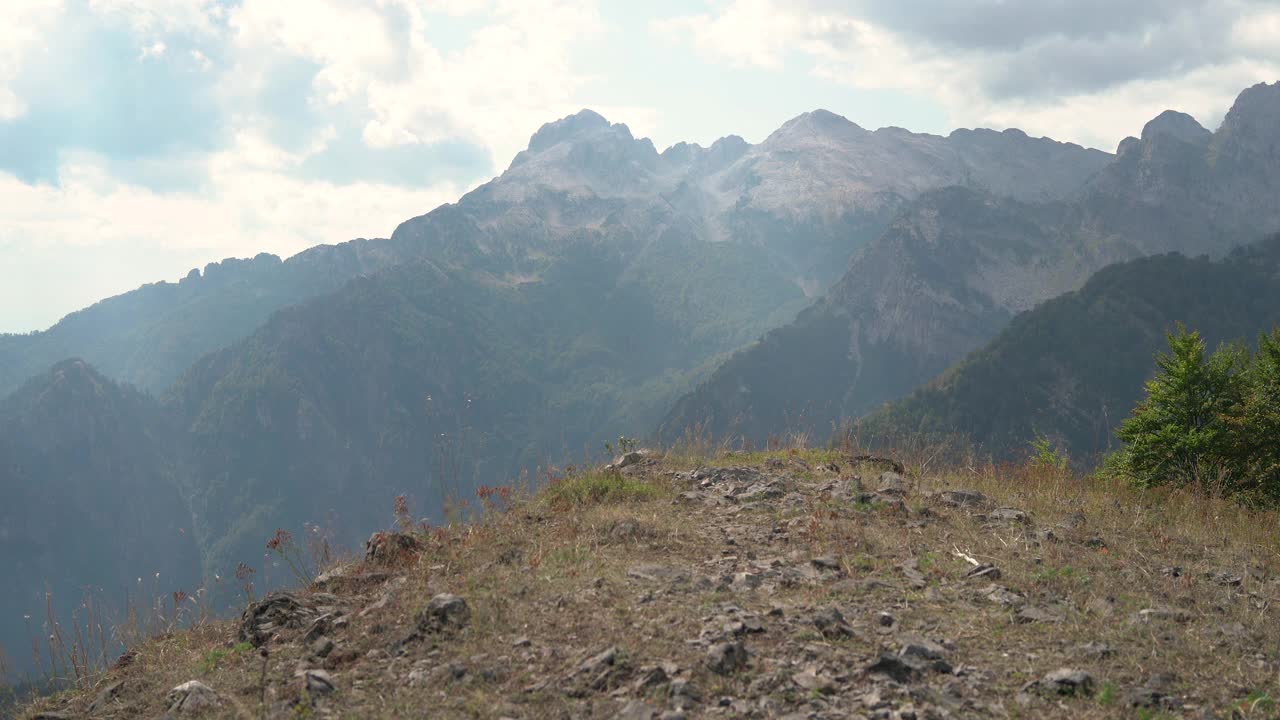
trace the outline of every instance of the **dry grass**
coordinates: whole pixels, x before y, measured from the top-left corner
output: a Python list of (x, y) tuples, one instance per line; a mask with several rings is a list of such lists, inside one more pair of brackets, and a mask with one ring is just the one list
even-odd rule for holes
[[(218, 690), (227, 702), (209, 717), (444, 717), (614, 717), (623, 701), (596, 690), (576, 698), (570, 674), (586, 657), (617, 645), (633, 682), (640, 668), (667, 660), (702, 689), (704, 700), (691, 715), (735, 716), (738, 709), (718, 707), (720, 697), (774, 705), (776, 713), (844, 708), (870, 714), (858, 698), (884, 685), (860, 670), (908, 634), (947, 642), (950, 662), (963, 673), (932, 678), (911, 689), (883, 691), (890, 708), (946, 708), (945, 692), (960, 693), (950, 717), (1157, 717), (1159, 710), (1128, 707), (1126, 692), (1165, 672), (1186, 716), (1274, 717), (1280, 691), (1280, 628), (1270, 609), (1280, 593), (1280, 523), (1274, 513), (1247, 513), (1225, 502), (1086, 480), (1053, 468), (965, 463), (943, 470), (926, 451), (904, 459), (915, 490), (906, 497), (906, 513), (886, 503), (857, 504), (820, 490), (857, 473), (874, 490), (880, 467), (849, 467), (847, 450), (811, 450), (793, 446), (764, 452), (686, 449), (624, 473), (589, 472), (564, 479), (502, 512), (424, 534), (425, 550), (391, 578), (330, 586), (350, 623), (332, 635), (338, 647), (323, 661), (308, 660), (294, 630), (270, 645), (263, 708), (262, 657), (238, 644), (233, 622), (213, 623), (146, 642), (133, 665), (105, 675), (98, 686), (124, 679), (119, 699), (95, 717), (152, 717), (164, 712), (167, 689), (196, 678)], [(689, 484), (672, 473), (710, 465), (766, 467), (797, 482), (802, 502), (770, 502), (739, 511), (680, 500)], [(746, 639), (754, 657), (748, 670), (727, 677), (712, 673), (703, 664), (704, 647), (689, 643), (716, 624), (727, 603), (765, 618), (767, 632)], [(841, 577), (740, 592), (716, 580), (771, 558), (801, 566), (821, 554), (835, 557)], [(462, 632), (414, 640), (395, 653), (429, 598), (443, 591), (464, 596), (472, 611), (471, 623)], [(1021, 623), (1015, 612), (980, 597), (985, 582), (964, 579), (971, 565), (964, 555), (1001, 569), (1000, 585), (1059, 615), (1057, 623)], [(1064, 665), (1086, 669), (1098, 683), (1092, 696), (1045, 700), (1022, 693), (1025, 683)], [(936, 493), (951, 487), (981, 491), (997, 506), (1024, 510), (1032, 524), (1006, 523), (940, 505)], [(809, 667), (842, 668), (835, 702), (767, 681)], [(294, 672), (318, 664), (332, 671), (339, 691), (311, 703)], [(807, 618), (823, 607), (838, 607), (854, 631), (850, 639), (824, 640)], [(37, 708), (84, 712), (97, 693), (91, 688), (42, 702)], [(686, 580), (635, 578), (628, 572), (639, 565), (664, 567)], [(1171, 608), (1178, 619), (1137, 621), (1134, 614), (1146, 608)], [(1106, 643), (1114, 653), (1086, 659), (1072, 649), (1086, 643)], [(922, 588), (905, 581), (899, 565), (913, 561), (926, 579)], [(881, 611), (897, 619), (893, 634), (876, 631)], [(1242, 578), (1239, 585), (1221, 585), (1208, 574), (1220, 571)], [(659, 691), (628, 691), (625, 696), (664, 703)], [(355, 574), (384, 569), (356, 566)]]

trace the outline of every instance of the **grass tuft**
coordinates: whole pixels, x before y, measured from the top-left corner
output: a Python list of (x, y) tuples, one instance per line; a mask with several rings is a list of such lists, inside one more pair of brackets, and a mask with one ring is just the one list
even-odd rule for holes
[(543, 492), (540, 499), (554, 509), (571, 509), (600, 504), (643, 502), (658, 499), (669, 494), (670, 490), (649, 480), (628, 476), (614, 470), (598, 470), (570, 476), (554, 481)]

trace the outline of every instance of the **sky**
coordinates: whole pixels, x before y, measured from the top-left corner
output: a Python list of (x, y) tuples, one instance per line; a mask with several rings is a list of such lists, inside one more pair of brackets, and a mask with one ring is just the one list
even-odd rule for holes
[(176, 279), (209, 262), (268, 251), (285, 257), (316, 244), (387, 235), (403, 220), (426, 212), (500, 173), (541, 124), (589, 107), (663, 147), (682, 140), (706, 144), (731, 133), (757, 143), (792, 116), (825, 107), (870, 129), (890, 125), (943, 134), (957, 127), (1010, 127), (1107, 150), (1166, 108), (1185, 110), (1213, 129), (1243, 87), (1280, 78), (1280, 5), (1272, 0), (719, 0), (700, 2), (609, 0), (4, 0), (6, 20), (0, 27), (0, 333), (44, 329), (66, 313), (148, 282)]

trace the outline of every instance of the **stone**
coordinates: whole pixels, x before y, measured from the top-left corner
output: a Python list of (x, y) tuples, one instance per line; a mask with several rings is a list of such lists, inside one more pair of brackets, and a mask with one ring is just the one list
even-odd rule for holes
[(632, 693), (643, 694), (651, 689), (659, 687), (669, 682), (672, 676), (678, 671), (678, 667), (673, 663), (664, 663), (658, 665), (643, 667), (639, 670), (639, 677), (631, 686)]
[(569, 695), (581, 698), (593, 691), (600, 692), (613, 690), (621, 686), (625, 680), (628, 670), (618, 646), (610, 646), (580, 663), (569, 675), (570, 686)]
[(668, 696), (677, 708), (689, 708), (701, 702), (703, 698), (702, 692), (690, 679), (674, 679), (668, 687)]
[(994, 603), (1007, 607), (1020, 607), (1026, 603), (1025, 598), (1020, 594), (1006, 587), (998, 585), (991, 585), (981, 591), (982, 596)]
[(100, 691), (98, 693), (89, 707), (89, 713), (93, 714), (102, 712), (108, 709), (111, 705), (115, 703), (124, 685), (124, 681), (120, 680), (109, 684)]
[(642, 462), (651, 452), (647, 450), (637, 450), (624, 453), (616, 458), (611, 466), (615, 469), (622, 469)]
[(865, 673), (883, 675), (901, 683), (908, 683), (920, 676), (924, 664), (912, 657), (882, 653), (879, 658), (865, 669)]
[(392, 532), (374, 532), (366, 543), (365, 560), (371, 563), (385, 565), (398, 563), (417, 555), (422, 549), (422, 543), (416, 537), (404, 533)]
[(1218, 570), (1205, 573), (1205, 578), (1219, 585), (1234, 587), (1240, 586), (1243, 582), (1243, 577), (1223, 570)]
[(423, 632), (438, 632), (461, 629), (469, 623), (470, 617), (470, 610), (465, 600), (459, 596), (447, 593), (443, 593), (432, 597), (425, 609), (419, 613), (417, 620), (419, 630)]
[(1189, 621), (1191, 617), (1190, 613), (1180, 609), (1164, 607), (1156, 607), (1142, 609), (1136, 613), (1135, 619), (1141, 622), (1164, 621), (1170, 621), (1182, 623)]
[(640, 522), (631, 520), (621, 520), (614, 523), (609, 529), (607, 534), (611, 541), (617, 543), (623, 543), (636, 541), (652, 537), (654, 533), (653, 529), (649, 526)]
[(591, 673), (607, 667), (613, 666), (618, 655), (619, 651), (616, 646), (612, 646), (588, 658), (581, 663), (577, 669), (576, 673)]
[(1024, 511), (1014, 508), (998, 508), (987, 514), (988, 519), (999, 522), (1026, 524), (1029, 522), (1029, 517)]
[(325, 636), (332, 629), (335, 619), (332, 614), (324, 614), (314, 620), (300, 639), (301, 643), (309, 646), (313, 644), (319, 639)]
[(748, 653), (744, 644), (740, 641), (730, 641), (716, 644), (709, 649), (706, 656), (706, 663), (708, 668), (715, 673), (723, 675), (729, 675), (745, 667), (748, 661)]
[(655, 564), (642, 564), (628, 569), (627, 577), (652, 582), (673, 584), (688, 581), (688, 575), (672, 567)]
[(823, 638), (833, 640), (852, 637), (854, 633), (852, 628), (838, 609), (831, 607), (819, 611), (813, 618), (813, 623)]
[(988, 504), (988, 500), (985, 495), (977, 491), (962, 489), (956, 490), (949, 490), (941, 492), (938, 497), (940, 502), (946, 505), (954, 507), (976, 507)]
[(1093, 687), (1093, 679), (1091, 675), (1083, 670), (1068, 668), (1061, 668), (1045, 675), (1039, 682), (1039, 686), (1044, 692), (1060, 695), (1087, 695), (1092, 693)]
[(1125, 693), (1124, 698), (1125, 704), (1131, 707), (1174, 709), (1180, 704), (1176, 698), (1170, 694), (1176, 677), (1169, 673), (1159, 673), (1152, 676), (1141, 686), (1131, 689)]
[(631, 700), (614, 716), (620, 720), (653, 720), (658, 714), (658, 710), (641, 700)]
[(737, 500), (742, 503), (759, 502), (778, 499), (786, 495), (787, 491), (785, 485), (775, 481), (770, 482), (753, 484), (742, 493), (737, 496)]
[(889, 471), (885, 471), (879, 477), (879, 483), (876, 492), (882, 495), (895, 495), (900, 497), (909, 493), (911, 488), (910, 483), (900, 473)]
[(989, 564), (983, 564), (972, 568), (965, 576), (966, 579), (984, 579), (988, 581), (998, 579), (1003, 575), (1000, 569), (993, 565)]
[(167, 696), (169, 713), (179, 713), (198, 712), (220, 706), (223, 702), (216, 692), (208, 686), (198, 681), (192, 680), (177, 686), (170, 690)]
[(760, 482), (766, 478), (757, 468), (741, 467), (717, 467), (700, 469), (693, 474), (693, 479), (698, 482), (701, 487), (707, 488), (720, 485), (731, 484), (740, 484), (747, 485)]
[(1020, 609), (1015, 615), (1015, 622), (1026, 624), (1035, 623), (1057, 623), (1062, 622), (1063, 618), (1058, 614), (1053, 611), (1037, 606), (1027, 606)]
[(946, 649), (940, 644), (924, 638), (914, 637), (908, 637), (901, 640), (900, 656), (913, 657), (931, 661), (945, 659)]
[(815, 568), (821, 571), (840, 571), (840, 565), (837, 559), (831, 555), (825, 555), (811, 559), (811, 565)]
[(331, 639), (322, 636), (313, 641), (309, 648), (310, 653), (315, 657), (321, 658), (325, 658), (333, 651), (335, 644)]
[(792, 680), (797, 687), (809, 692), (817, 692), (823, 694), (830, 694), (834, 693), (836, 689), (834, 681), (829, 677), (816, 673), (811, 670), (806, 670), (792, 675)]
[(332, 693), (336, 690), (336, 686), (330, 673), (322, 669), (308, 669), (301, 673), (306, 691), (312, 695), (324, 695)]
[(292, 594), (280, 592), (276, 592), (268, 595), (262, 600), (249, 606), (242, 615), (239, 633), (240, 640), (251, 642), (254, 646), (260, 646), (267, 642), (278, 630), (284, 628), (299, 629), (310, 625), (318, 615), (315, 609)]
[(1113, 655), (1114, 651), (1109, 644), (1101, 642), (1093, 641), (1088, 643), (1075, 646), (1071, 651), (1073, 655), (1083, 658), (1095, 660), (1105, 659)]

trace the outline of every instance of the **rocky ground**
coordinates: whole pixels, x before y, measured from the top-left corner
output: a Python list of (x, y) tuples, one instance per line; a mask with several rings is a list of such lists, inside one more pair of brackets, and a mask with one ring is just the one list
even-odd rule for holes
[(250, 606), (242, 618), (154, 639), (124, 658), (93, 687), (60, 695), (28, 709), (29, 718), (211, 717), (652, 718), (713, 717), (855, 718), (1108, 717), (1265, 718), (1279, 714), (1280, 634), (1269, 605), (1280, 596), (1280, 539), (1273, 514), (1247, 515), (1225, 503), (1109, 486), (1046, 467), (970, 468), (945, 472), (834, 452), (794, 450), (703, 459), (646, 453), (628, 457), (624, 467), (577, 474), (469, 524), (374, 536), (366, 560), (333, 567), (306, 589), (269, 596)]

